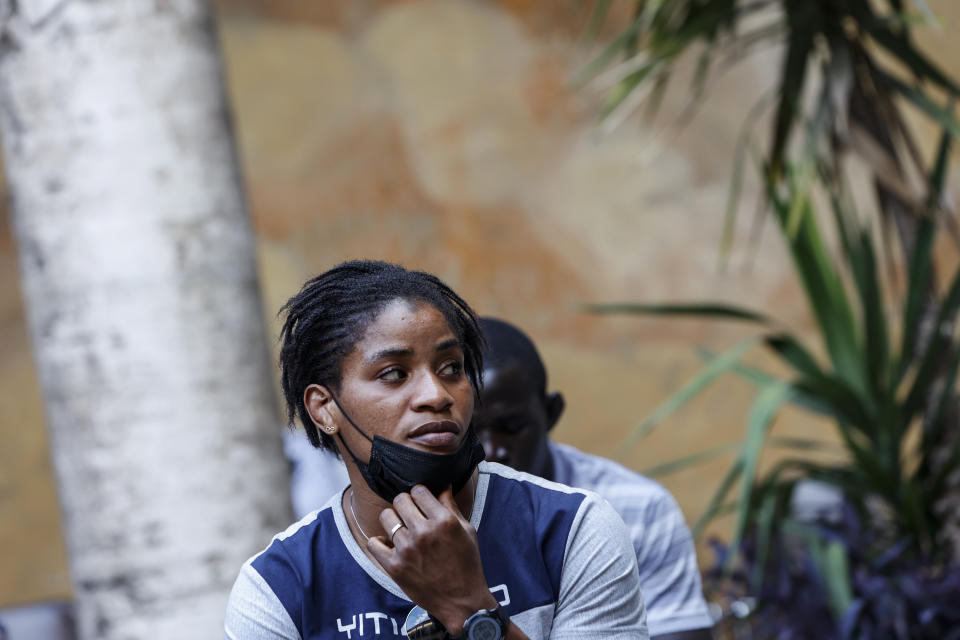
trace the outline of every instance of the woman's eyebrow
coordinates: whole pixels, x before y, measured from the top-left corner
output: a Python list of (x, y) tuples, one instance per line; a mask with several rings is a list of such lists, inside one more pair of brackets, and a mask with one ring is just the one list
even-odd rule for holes
[[(364, 359), (365, 363), (372, 364), (384, 359), (408, 357), (414, 355), (414, 350), (403, 347), (391, 347), (377, 351)], [(435, 352), (440, 352), (460, 347), (460, 341), (456, 338), (451, 338), (438, 344), (435, 348)]]
[(440, 343), (435, 347), (435, 351), (439, 352), (451, 349), (451, 348), (460, 347), (460, 341), (456, 338), (451, 338)]
[(372, 364), (384, 359), (406, 357), (413, 355), (413, 350), (408, 348), (395, 347), (381, 350), (374, 353), (366, 358), (365, 361), (368, 364)]

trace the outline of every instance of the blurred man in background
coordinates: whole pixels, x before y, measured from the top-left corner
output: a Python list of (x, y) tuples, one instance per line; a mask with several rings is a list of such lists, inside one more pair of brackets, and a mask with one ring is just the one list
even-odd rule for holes
[(608, 500), (627, 524), (637, 557), (650, 634), (654, 640), (709, 640), (712, 620), (703, 596), (692, 537), (679, 506), (667, 490), (655, 482), (607, 459), (583, 453), (572, 447), (550, 441), (548, 434), (558, 421), (564, 409), (564, 397), (558, 392), (547, 392), (546, 369), (532, 341), (516, 327), (496, 318), (482, 318), (480, 324), (488, 344), (485, 356), (481, 402), (474, 418), (474, 423), (485, 449), (487, 459), (570, 486), (592, 490)]

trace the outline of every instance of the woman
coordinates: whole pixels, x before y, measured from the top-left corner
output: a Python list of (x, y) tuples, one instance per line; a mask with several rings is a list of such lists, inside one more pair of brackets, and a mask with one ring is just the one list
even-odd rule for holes
[(483, 448), (470, 425), (482, 371), (482, 339), (475, 314), (459, 296), (433, 275), (379, 262), (353, 260), (311, 279), (285, 306), (281, 354), (282, 384), (290, 419), (298, 418), (314, 446), (338, 452), (344, 459), (352, 484), (320, 509), (276, 536), (266, 549), (243, 565), (232, 592), (225, 622), (225, 636), (232, 640), (403, 637), (406, 625), (411, 637), (497, 638), (647, 638), (634, 554), (623, 524), (609, 506), (592, 494), (551, 483), (483, 460)]

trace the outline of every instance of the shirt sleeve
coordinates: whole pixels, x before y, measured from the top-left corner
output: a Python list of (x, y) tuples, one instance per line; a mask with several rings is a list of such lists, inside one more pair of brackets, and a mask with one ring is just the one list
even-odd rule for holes
[(633, 523), (629, 525), (638, 562), (638, 568), (645, 601), (648, 609), (648, 623), (652, 636), (712, 627), (712, 619), (702, 592), (701, 580), (692, 536), (679, 506), (670, 494), (665, 491), (644, 516), (644, 523)]
[(301, 640), (301, 635), (277, 596), (263, 578), (248, 562), (243, 566), (230, 594), (225, 618), (224, 633), (225, 640)]
[(610, 505), (589, 491), (573, 523), (568, 540), (560, 583), (559, 596), (550, 638), (557, 640), (581, 640), (585, 638), (615, 638), (627, 640), (648, 640), (645, 608), (641, 595), (639, 577), (633, 549), (624, 523)]

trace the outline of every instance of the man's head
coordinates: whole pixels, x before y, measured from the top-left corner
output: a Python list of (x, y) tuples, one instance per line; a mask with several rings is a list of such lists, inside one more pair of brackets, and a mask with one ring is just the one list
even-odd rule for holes
[(548, 478), (552, 477), (552, 466), (547, 441), (547, 434), (557, 422), (564, 408), (564, 399), (559, 392), (547, 393), (545, 368), (532, 341), (519, 329), (501, 320), (487, 317), (480, 320), (480, 325), (487, 342), (487, 350), (484, 355), (484, 383), (481, 393), (481, 401), (475, 413), (474, 424), (485, 448), (487, 460), (506, 464), (516, 469)]

